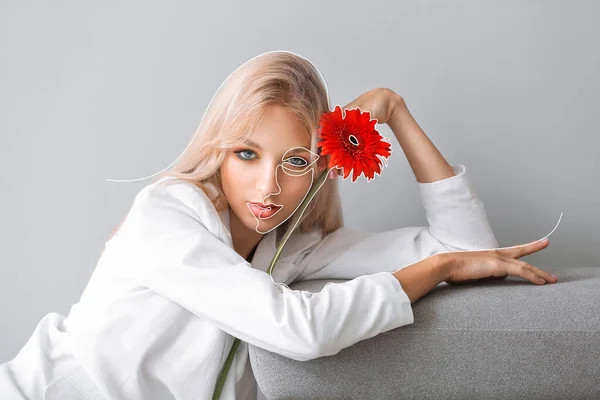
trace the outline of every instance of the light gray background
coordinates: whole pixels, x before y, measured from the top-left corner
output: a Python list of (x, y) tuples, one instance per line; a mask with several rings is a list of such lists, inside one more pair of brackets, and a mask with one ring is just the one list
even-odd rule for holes
[[(309, 2), (159, 2), (3, 1), (0, 5), (0, 161), (1, 165), (0, 228), (0, 364), (14, 357), (47, 312), (67, 313), (80, 296), (112, 229), (122, 220), (138, 191), (151, 181), (112, 184), (104, 179), (134, 179), (154, 174), (171, 164), (187, 145), (216, 89), (235, 68), (258, 54), (273, 50), (290, 50), (316, 63), (328, 83), (332, 105), (343, 105), (373, 87), (388, 87), (402, 95), (418, 122), (451, 165), (465, 164), (501, 247), (534, 241), (550, 232), (562, 211), (564, 215), (546, 250), (523, 259), (552, 272), (563, 266), (599, 266), (598, 128), (600, 53), (597, 40), (600, 34), (596, 18), (600, 8), (592, 2), (416, 1), (377, 1)], [(372, 232), (426, 223), (415, 177), (388, 125), (377, 125), (381, 134), (392, 139), (394, 153), (382, 175), (373, 181), (341, 182), (346, 225)]]

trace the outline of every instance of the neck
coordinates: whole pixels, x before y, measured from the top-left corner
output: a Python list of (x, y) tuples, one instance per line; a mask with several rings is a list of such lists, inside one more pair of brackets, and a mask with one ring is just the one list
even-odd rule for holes
[(231, 209), (229, 209), (230, 219), (230, 229), (234, 251), (248, 261), (251, 257), (258, 244), (264, 235), (254, 230), (248, 229)]

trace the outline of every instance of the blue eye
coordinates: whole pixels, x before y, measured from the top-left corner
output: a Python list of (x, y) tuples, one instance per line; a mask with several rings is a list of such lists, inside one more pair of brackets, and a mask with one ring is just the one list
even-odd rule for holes
[[(234, 154), (235, 152), (237, 158), (243, 161), (250, 161), (253, 159), (240, 155), (243, 153), (257, 154), (253, 150), (244, 149), (242, 150), (234, 151)], [(292, 157), (285, 161), (294, 160), (298, 160), (298, 163), (291, 163), (294, 167), (298, 167), (299, 168), (304, 167), (309, 164), (308, 163), (307, 161), (300, 157)]]
[(242, 157), (241, 158), (240, 153), (248, 152), (249, 153), (256, 154), (253, 151), (249, 150), (239, 150), (234, 152), (238, 158), (244, 161), (250, 161), (250, 159), (248, 158)]
[(309, 164), (308, 163), (307, 161), (300, 157), (294, 157), (287, 160), (289, 160), (296, 159), (294, 160), (298, 160), (303, 164), (291, 164), (294, 165), (296, 167), (304, 167)]

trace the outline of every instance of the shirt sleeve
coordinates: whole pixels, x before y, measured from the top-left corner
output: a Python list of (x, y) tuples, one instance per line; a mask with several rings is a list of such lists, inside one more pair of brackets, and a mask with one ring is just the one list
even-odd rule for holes
[(341, 283), (328, 284), (318, 293), (291, 289), (284, 284), (274, 282), (268, 273), (255, 269), (222, 238), (216, 210), (201, 190), (190, 185), (177, 183), (163, 188), (153, 187), (143, 191), (137, 196), (118, 237), (120, 250), (127, 261), (128, 274), (137, 283), (176, 303), (240, 340), (296, 360), (303, 361), (333, 354), (359, 341), (410, 323), (414, 322), (410, 300), (395, 277), (388, 273), (377, 273)]
[(425, 183), (418, 182), (421, 199), (429, 226), (427, 228), (431, 236), (450, 251), (478, 250), (493, 249), (497, 248), (499, 244), (491, 228), (483, 203), (477, 195), (468, 175), (466, 168), (462, 163), (452, 167), (457, 175), (433, 182)]
[(453, 166), (456, 175), (448, 178), (428, 183), (418, 183), (429, 226), (404, 227), (377, 233), (365, 232), (343, 227), (331, 233), (309, 250), (298, 266), (303, 271), (296, 280), (325, 279), (354, 279), (360, 276), (380, 272), (388, 272), (392, 273), (436, 254), (465, 250), (492, 249), (498, 247), (498, 243), (490, 226), (485, 209), (469, 181), (464, 164)]

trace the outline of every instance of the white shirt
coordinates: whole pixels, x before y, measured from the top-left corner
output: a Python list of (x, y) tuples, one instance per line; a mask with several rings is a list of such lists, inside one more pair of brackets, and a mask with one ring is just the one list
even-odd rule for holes
[[(222, 400), (247, 400), (256, 398), (256, 384), (248, 358), (248, 343), (299, 361), (335, 354), (342, 349), (383, 332), (414, 322), (411, 303), (393, 272), (437, 253), (460, 250), (497, 248), (498, 244), (489, 225), (484, 208), (467, 178), (464, 165), (453, 166), (456, 176), (430, 183), (418, 183), (429, 226), (400, 228), (378, 233), (363, 232), (343, 227), (323, 239), (318, 230), (305, 234), (294, 233), (287, 243), (271, 276), (265, 273), (279, 240), (275, 229), (261, 238), (251, 264), (233, 250), (228, 211), (218, 213), (207, 195), (194, 185), (182, 182), (160, 188), (156, 182), (148, 185), (139, 192), (119, 232), (109, 240), (78, 303), (74, 304), (67, 316), (54, 312), (43, 317), (31, 337), (14, 359), (0, 366), (0, 398), (5, 399), (81, 399), (84, 392), (90, 399), (165, 400), (210, 399), (219, 373), (236, 336), (241, 341), (221, 395)], [(329, 283), (318, 293), (290, 289), (287, 285), (300, 280), (328, 278), (349, 279), (341, 284)]]

